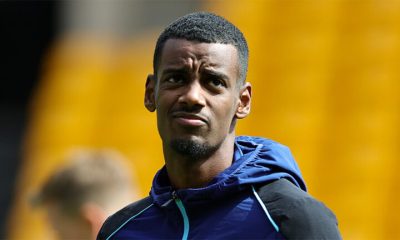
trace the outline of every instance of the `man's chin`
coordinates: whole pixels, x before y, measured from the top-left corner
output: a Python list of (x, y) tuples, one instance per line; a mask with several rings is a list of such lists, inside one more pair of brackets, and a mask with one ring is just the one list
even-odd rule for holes
[(218, 149), (219, 145), (217, 146), (212, 146), (206, 143), (202, 143), (200, 140), (192, 139), (175, 139), (170, 142), (170, 146), (173, 150), (182, 155), (185, 156), (189, 157), (193, 159), (202, 159), (206, 158), (210, 156)]

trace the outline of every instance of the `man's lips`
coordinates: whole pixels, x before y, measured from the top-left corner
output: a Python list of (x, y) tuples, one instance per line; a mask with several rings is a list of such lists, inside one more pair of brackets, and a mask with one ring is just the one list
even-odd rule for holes
[(178, 124), (186, 126), (194, 126), (192, 127), (201, 126), (207, 124), (207, 122), (205, 118), (197, 114), (195, 114), (184, 112), (174, 112), (172, 115), (173, 118)]

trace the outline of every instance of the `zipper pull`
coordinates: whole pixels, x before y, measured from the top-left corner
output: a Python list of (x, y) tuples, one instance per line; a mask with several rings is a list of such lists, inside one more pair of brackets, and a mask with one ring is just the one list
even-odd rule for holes
[(173, 201), (177, 199), (178, 199), (178, 197), (175, 190), (171, 193), (171, 196), (172, 198), (168, 200), (168, 201), (161, 205), (163, 207), (167, 206), (168, 205)]
[(174, 190), (171, 195), (172, 195), (172, 199), (174, 200), (178, 199), (178, 197), (176, 191)]

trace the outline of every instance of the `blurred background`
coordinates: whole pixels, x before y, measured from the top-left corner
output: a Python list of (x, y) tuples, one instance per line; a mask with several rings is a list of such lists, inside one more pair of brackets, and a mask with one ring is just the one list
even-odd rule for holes
[(1, 51), (0, 126), (0, 239), (53, 239), (41, 211), (30, 206), (29, 199), (51, 172), (63, 163), (65, 153), (75, 147), (114, 148), (128, 157), (130, 167), (137, 177), (141, 196), (147, 195), (150, 189), (152, 177), (163, 164), (161, 144), (156, 128), (156, 116), (146, 111), (143, 105), (144, 84), (147, 74), (152, 72), (152, 53), (158, 35), (169, 22), (187, 13), (200, 10), (212, 11), (227, 18), (242, 30), (249, 42), (250, 56), (248, 80), (253, 84), (253, 104), (251, 116), (239, 122), (238, 134), (263, 136), (279, 141), (290, 147), (305, 177), (310, 193), (328, 205), (336, 214), (344, 239), (400, 239), (400, 210), (399, 163), (400, 145), (400, 0), (326, 0), (242, 0), (193, 0), (189, 1), (145, 0), (73, 0), (69, 1), (0, 1)]

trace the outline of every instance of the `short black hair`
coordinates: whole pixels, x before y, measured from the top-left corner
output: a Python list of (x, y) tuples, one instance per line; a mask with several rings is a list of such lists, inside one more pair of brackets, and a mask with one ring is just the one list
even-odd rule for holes
[(153, 70), (155, 75), (159, 65), (162, 51), (165, 43), (168, 39), (185, 39), (191, 41), (195, 41), (207, 43), (213, 43), (232, 44), (238, 50), (240, 68), (239, 69), (239, 78), (242, 83), (244, 83), (247, 74), (248, 62), (248, 46), (243, 34), (238, 28), (224, 18), (208, 12), (196, 12), (185, 15), (179, 18), (166, 27), (159, 37), (156, 44), (153, 61)]

